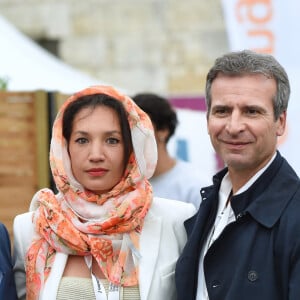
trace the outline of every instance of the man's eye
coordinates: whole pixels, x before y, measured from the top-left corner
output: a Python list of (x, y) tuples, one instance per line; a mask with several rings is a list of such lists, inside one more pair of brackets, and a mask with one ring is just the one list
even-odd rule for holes
[(215, 112), (218, 114), (223, 114), (227, 111), (224, 109), (220, 109)]
[(219, 109), (215, 109), (213, 114), (219, 116), (217, 115), (221, 116), (224, 115), (228, 113), (228, 109), (224, 108), (217, 108)]
[(249, 109), (245, 112), (249, 115), (256, 115), (260, 112), (256, 109)]

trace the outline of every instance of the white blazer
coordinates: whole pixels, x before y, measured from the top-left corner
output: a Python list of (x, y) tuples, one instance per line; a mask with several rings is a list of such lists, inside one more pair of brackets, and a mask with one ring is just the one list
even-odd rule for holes
[[(183, 223), (188, 218), (192, 216), (195, 212), (195, 207), (191, 204), (178, 201), (159, 198), (154, 198), (153, 203), (145, 219), (140, 239), (140, 252), (141, 256), (139, 264), (139, 285), (141, 300), (171, 300), (176, 299), (175, 280), (175, 264), (186, 242), (186, 234)], [(28, 212), (17, 216), (14, 221), (14, 272), (18, 295), (19, 299), (26, 299), (26, 284), (24, 260), (26, 253), (35, 234), (32, 222), (32, 212)], [(55, 300), (58, 288), (68, 257), (68, 255), (61, 253), (57, 253), (49, 276), (40, 297), (40, 300)]]

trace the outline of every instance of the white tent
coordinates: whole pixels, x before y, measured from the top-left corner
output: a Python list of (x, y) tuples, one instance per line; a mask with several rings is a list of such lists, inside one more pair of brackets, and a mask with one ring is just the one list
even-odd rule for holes
[[(46, 51), (17, 30), (0, 16), (0, 35), (1, 39), (0, 56), (0, 78), (9, 77), (8, 91), (31, 91), (40, 89), (48, 91), (57, 91), (69, 94), (91, 85), (98, 84), (105, 84), (78, 71), (64, 63)], [(195, 166), (200, 169), (209, 181), (215, 171), (216, 165), (214, 153), (211, 146), (205, 129), (195, 136), (194, 128), (195, 124), (201, 128), (205, 128), (206, 120), (205, 113), (200, 111), (194, 111), (182, 109), (177, 110), (180, 122), (175, 135), (170, 142), (169, 147), (172, 155), (178, 156), (178, 145), (184, 144), (188, 158), (187, 160), (193, 162)], [(128, 92), (117, 87), (122, 92), (128, 94)]]
[(0, 36), (1, 40), (0, 55), (0, 79), (8, 78), (8, 91), (29, 91), (41, 89), (48, 91), (58, 91), (64, 93), (72, 93), (91, 85), (104, 83), (81, 72), (64, 63), (53, 55), (45, 50), (29, 38), (24, 35), (20, 32), (12, 25), (2, 17), (0, 15)]

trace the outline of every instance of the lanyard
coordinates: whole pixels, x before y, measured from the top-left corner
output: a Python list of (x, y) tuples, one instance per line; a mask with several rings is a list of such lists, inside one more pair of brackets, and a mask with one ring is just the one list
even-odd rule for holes
[(85, 256), (85, 261), (87, 265), (91, 272), (92, 281), (95, 295), (96, 296), (96, 300), (120, 300), (120, 287), (110, 282), (109, 281), (108, 296), (106, 293), (105, 288), (103, 284), (92, 272), (92, 257), (90, 256)]

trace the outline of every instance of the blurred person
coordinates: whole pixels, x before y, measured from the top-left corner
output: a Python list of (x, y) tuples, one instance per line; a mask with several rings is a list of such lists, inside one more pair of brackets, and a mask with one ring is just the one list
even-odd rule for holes
[(15, 283), (13, 274), (13, 270), (11, 254), (11, 244), (8, 232), (4, 224), (0, 223), (0, 299), (14, 300), (18, 298), (17, 297)]
[(14, 221), (15, 261), (14, 269), (19, 299), (86, 299), (106, 299), (141, 300), (176, 299), (174, 271), (176, 261), (186, 241), (186, 234), (182, 222), (195, 212), (194, 205), (172, 201), (153, 198), (151, 186), (147, 179), (153, 174), (157, 159), (156, 145), (151, 120), (131, 99), (108, 86), (95, 86), (83, 90), (68, 98), (59, 111), (53, 126), (50, 150), (50, 162), (52, 174), (59, 192), (55, 195), (50, 189), (42, 189), (35, 194), (31, 203), (30, 212), (17, 216)]
[(202, 201), (197, 214), (185, 222), (188, 237), (188, 241), (177, 263), (176, 270), (176, 285), (178, 293), (178, 300), (241, 300), (267, 300), (300, 299), (300, 180), (293, 169), (277, 150), (278, 137), (284, 135), (290, 90), (289, 79), (284, 69), (273, 56), (246, 50), (226, 54), (218, 58), (208, 73), (206, 82), (207, 126), (212, 144), (227, 166), (213, 177), (213, 186), (201, 189)]
[(178, 123), (178, 118), (175, 110), (167, 99), (152, 93), (139, 93), (132, 98), (138, 106), (148, 114), (152, 122), (155, 132), (155, 136), (157, 144), (158, 156), (157, 166), (150, 181), (153, 187), (153, 191), (155, 196), (178, 200), (185, 202), (192, 203), (197, 208), (199, 207), (201, 199), (200, 192), (200, 188), (208, 183), (209, 179), (201, 176), (201, 172), (194, 167), (191, 163), (172, 157), (168, 150), (167, 146), (170, 139), (174, 134)]

